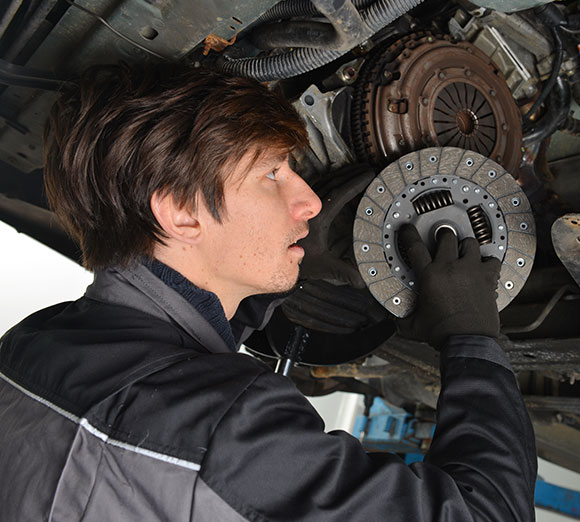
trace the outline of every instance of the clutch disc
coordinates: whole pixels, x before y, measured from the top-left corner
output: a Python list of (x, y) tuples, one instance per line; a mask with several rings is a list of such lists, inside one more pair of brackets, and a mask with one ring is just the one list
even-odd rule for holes
[(479, 241), (482, 257), (494, 256), (502, 261), (497, 302), (499, 311), (507, 306), (523, 287), (532, 267), (536, 248), (535, 225), (528, 200), (512, 176), (496, 162), (475, 152), (453, 147), (432, 147), (408, 154), (386, 167), (368, 186), (359, 204), (353, 230), (353, 248), (359, 270), (372, 295), (386, 308), (398, 317), (405, 317), (414, 309), (416, 298), (415, 275), (398, 243), (398, 231), (403, 224), (414, 224), (432, 254), (436, 247), (436, 234), (442, 228), (451, 228), (460, 240), (473, 236)]

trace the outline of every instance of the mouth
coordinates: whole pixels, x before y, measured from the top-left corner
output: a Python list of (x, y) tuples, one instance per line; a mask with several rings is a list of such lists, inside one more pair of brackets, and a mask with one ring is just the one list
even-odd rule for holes
[(307, 230), (299, 236), (294, 243), (290, 244), (288, 248), (288, 250), (289, 250), (302, 256), (304, 256), (304, 248), (298, 243), (302, 240), (308, 235), (308, 230)]
[(288, 251), (289, 251), (301, 257), (303, 257), (305, 253), (304, 248), (299, 245), (295, 243), (293, 243), (288, 247)]
[(309, 233), (309, 230), (307, 230), (299, 236), (294, 243), (290, 244), (288, 248), (291, 249), (300, 249), (300, 251), (304, 252), (304, 251), (303, 247), (299, 244), (299, 242), (307, 237)]

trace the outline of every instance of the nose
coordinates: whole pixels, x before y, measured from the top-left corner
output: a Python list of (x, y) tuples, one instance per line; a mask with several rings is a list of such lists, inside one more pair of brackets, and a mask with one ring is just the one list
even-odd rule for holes
[(293, 173), (295, 181), (295, 196), (293, 199), (291, 206), (293, 217), (298, 220), (310, 220), (320, 213), (322, 206), (321, 200), (302, 177), (296, 173)]

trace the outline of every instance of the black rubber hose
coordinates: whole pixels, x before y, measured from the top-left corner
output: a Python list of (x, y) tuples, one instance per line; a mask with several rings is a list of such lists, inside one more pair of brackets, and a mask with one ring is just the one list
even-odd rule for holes
[(580, 120), (577, 119), (570, 115), (569, 115), (559, 129), (561, 131), (574, 136), (580, 136)]
[(553, 27), (550, 27), (554, 43), (554, 48), (555, 54), (550, 77), (544, 86), (540, 95), (536, 101), (523, 118), (524, 122), (528, 121), (530, 117), (540, 106), (546, 99), (556, 82), (563, 59), (563, 45), (557, 28)]
[(533, 123), (532, 127), (523, 137), (523, 142), (524, 146), (529, 146), (542, 141), (559, 129), (566, 120), (570, 109), (571, 97), (571, 93), (569, 83), (561, 77), (557, 76), (551, 96), (547, 99), (547, 111), (539, 121)]
[(268, 24), (258, 27), (251, 33), (250, 38), (251, 42), (258, 48), (264, 50), (270, 50), (278, 48), (299, 47), (307, 47), (319, 49), (331, 49), (336, 46), (337, 42), (335, 29), (331, 24), (323, 22), (307, 21), (291, 21)]
[[(287, 78), (311, 71), (329, 63), (340, 57), (348, 51), (321, 50), (309, 48), (298, 48), (282, 54), (272, 56), (231, 59), (224, 56), (217, 64), (220, 69), (233, 75), (250, 77), (262, 81), (269, 81)], [(422, 2), (424, 0), (377, 0), (375, 3), (361, 12), (361, 17), (372, 34), (377, 32)]]
[[(262, 24), (277, 20), (286, 20), (290, 18), (305, 16), (320, 15), (313, 3), (309, 0), (288, 0), (278, 3), (257, 19), (254, 25), (258, 26)], [(375, 0), (354, 0), (353, 3), (359, 10), (367, 7)]]

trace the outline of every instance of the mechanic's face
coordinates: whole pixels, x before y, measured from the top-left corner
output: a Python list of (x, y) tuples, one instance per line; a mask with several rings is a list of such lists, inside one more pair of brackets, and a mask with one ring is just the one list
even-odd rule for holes
[(207, 240), (209, 244), (209, 261), (212, 283), (222, 287), (213, 289), (218, 295), (239, 295), (241, 299), (249, 295), (287, 291), (295, 285), (298, 277), (300, 263), (304, 255), (303, 248), (294, 244), (308, 233), (308, 221), (321, 211), (321, 201), (304, 180), (289, 167), (287, 155), (273, 154), (262, 158), (247, 171), (249, 154), (240, 164), (232, 176), (227, 179), (224, 189), (225, 205), (221, 224), (214, 220), (209, 221)]

